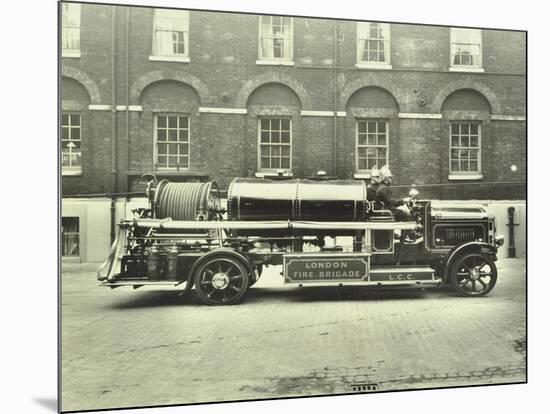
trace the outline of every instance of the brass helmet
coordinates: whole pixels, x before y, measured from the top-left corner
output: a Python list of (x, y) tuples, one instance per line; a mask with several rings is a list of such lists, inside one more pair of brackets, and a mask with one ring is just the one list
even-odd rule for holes
[(382, 181), (387, 178), (392, 177), (393, 177), (391, 171), (387, 165), (385, 165), (379, 170), (381, 182)]

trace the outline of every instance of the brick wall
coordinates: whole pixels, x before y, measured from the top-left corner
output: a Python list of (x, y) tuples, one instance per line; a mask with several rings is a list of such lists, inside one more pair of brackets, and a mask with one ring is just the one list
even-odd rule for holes
[[(153, 113), (161, 111), (188, 113), (191, 119), (191, 170), (169, 176), (177, 180), (215, 179), (224, 189), (235, 176), (252, 176), (257, 170), (258, 116), (289, 116), (293, 123), (293, 172), (297, 177), (310, 176), (321, 168), (342, 178), (352, 178), (355, 171), (355, 122), (360, 117), (382, 117), (388, 119), (390, 130), (390, 165), (395, 176), (396, 191), (404, 191), (409, 184), (417, 183), (422, 193), (434, 198), (524, 198), (524, 184), (484, 184), (525, 180), (526, 134), (525, 120), (491, 120), (491, 115), (526, 116), (525, 34), (520, 32), (483, 30), (482, 44), (484, 73), (449, 73), (449, 28), (398, 24), (391, 24), (391, 70), (368, 70), (356, 68), (356, 26), (355, 22), (305, 18), (294, 18), (294, 66), (258, 66), (258, 15), (190, 11), (190, 63), (151, 61), (153, 9), (136, 7), (129, 9), (129, 44), (127, 40), (127, 8), (101, 5), (82, 5), (80, 58), (63, 58), (62, 65), (71, 71), (62, 79), (63, 101), (80, 103), (83, 119), (83, 176), (63, 177), (63, 195), (113, 191), (111, 165), (112, 113), (107, 110), (88, 110), (90, 104), (111, 105), (112, 86), (116, 85), (116, 105), (141, 105), (142, 112), (116, 112), (118, 191), (131, 190), (136, 177), (153, 169)], [(482, 117), (482, 158), (483, 179), (475, 184), (448, 181), (449, 121), (457, 115)], [(111, 75), (111, 18), (116, 8), (115, 80)], [(347, 112), (336, 120), (337, 169), (333, 170), (334, 117), (330, 115), (334, 110)], [(442, 114), (442, 119), (411, 119), (399, 117), (399, 113)], [(200, 112), (201, 107), (247, 110), (247, 114)], [(314, 116), (301, 115), (302, 110), (331, 112)], [(335, 40), (339, 52), (335, 57)]]

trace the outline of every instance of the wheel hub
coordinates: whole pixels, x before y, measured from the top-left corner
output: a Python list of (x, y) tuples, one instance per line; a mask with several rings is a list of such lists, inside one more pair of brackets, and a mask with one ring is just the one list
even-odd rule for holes
[(212, 284), (215, 289), (222, 290), (226, 288), (229, 284), (229, 278), (227, 274), (222, 272), (223, 273), (215, 273), (213, 277), (212, 278)]
[(473, 280), (478, 280), (480, 276), (480, 270), (477, 268), (475, 268), (470, 270), (470, 278)]

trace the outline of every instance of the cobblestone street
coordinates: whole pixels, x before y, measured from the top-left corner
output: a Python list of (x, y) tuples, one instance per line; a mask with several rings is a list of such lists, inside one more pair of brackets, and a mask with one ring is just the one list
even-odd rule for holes
[(64, 411), (147, 405), (183, 404), (209, 401), (240, 400), (353, 392), (352, 385), (367, 385), (380, 391), (525, 381), (525, 259), (502, 259), (497, 262), (499, 279), (494, 290), (485, 298), (464, 298), (456, 296), (449, 290), (376, 290), (353, 287), (317, 287), (301, 288), (283, 285), (279, 267), (269, 268), (239, 306), (211, 307), (201, 304), (194, 292), (182, 297), (177, 290), (145, 287), (135, 291), (130, 288), (109, 289), (99, 286), (95, 276), (96, 264), (64, 264), (62, 278), (62, 405)]

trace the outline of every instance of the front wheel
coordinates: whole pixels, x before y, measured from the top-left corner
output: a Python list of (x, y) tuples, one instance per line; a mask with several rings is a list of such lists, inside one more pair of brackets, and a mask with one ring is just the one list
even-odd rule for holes
[(244, 265), (238, 260), (232, 257), (224, 256), (217, 256), (207, 260), (198, 267), (195, 274), (195, 288), (200, 299), (205, 303), (211, 305), (229, 305), (237, 303), (244, 296), (249, 284), (249, 275)]
[(458, 256), (454, 261), (450, 270), (450, 280), (453, 287), (461, 296), (483, 296), (489, 293), (495, 286), (497, 279), (497, 270), (493, 260), (484, 254), (475, 252), (471, 253), (465, 253)]

